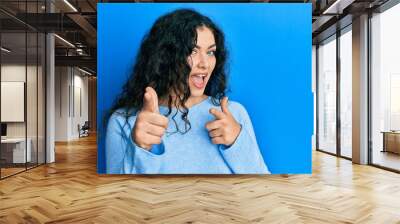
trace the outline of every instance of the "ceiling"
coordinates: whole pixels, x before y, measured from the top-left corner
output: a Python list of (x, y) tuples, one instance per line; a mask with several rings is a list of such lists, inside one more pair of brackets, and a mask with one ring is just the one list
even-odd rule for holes
[(352, 23), (353, 17), (357, 17), (363, 13), (376, 12), (381, 6), (390, 1), (397, 1), (395, 0), (321, 0), (323, 1), (316, 0), (312, 0), (313, 4), (313, 19), (312, 28), (313, 44), (317, 44), (326, 39), (334, 34), (339, 30), (344, 28)]
[[(94, 74), (96, 73), (97, 42), (97, 0), (28, 0), (0, 0), (0, 20), (2, 35), (2, 46), (13, 50), (7, 54), (2, 54), (2, 60), (17, 62), (24, 59), (26, 54), (28, 59), (36, 57), (36, 51), (41, 50), (44, 46), (40, 43), (38, 44), (36, 39), (42, 40), (44, 36), (36, 37), (37, 33), (50, 32), (57, 34), (55, 38), (55, 57), (56, 66), (78, 66)], [(28, 34), (25, 39), (25, 30)]]

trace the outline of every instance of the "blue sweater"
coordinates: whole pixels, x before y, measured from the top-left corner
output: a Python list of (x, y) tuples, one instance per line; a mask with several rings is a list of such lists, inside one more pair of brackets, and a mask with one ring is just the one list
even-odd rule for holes
[[(176, 111), (173, 107), (172, 112), (168, 117), (169, 123), (166, 132), (162, 138), (162, 142), (158, 145), (154, 145), (150, 151), (144, 149), (136, 145), (131, 137), (131, 133), (136, 119), (136, 113), (131, 113), (134, 115), (126, 116), (127, 112), (121, 109), (113, 113), (109, 120), (106, 135), (106, 151), (107, 173), (116, 174), (124, 173), (131, 174), (243, 174), (265, 174), (269, 173), (259, 149), (253, 129), (251, 121), (244, 107), (237, 102), (229, 101), (228, 108), (238, 123), (242, 126), (241, 131), (235, 142), (229, 147), (222, 145), (216, 145), (212, 143), (205, 125), (209, 122), (215, 120), (214, 116), (209, 113), (209, 109), (214, 108), (221, 110), (219, 106), (214, 105), (210, 97), (205, 100), (193, 106), (189, 109), (188, 118), (191, 124), (191, 128), (187, 133), (183, 134), (176, 132), (176, 126), (172, 118)], [(181, 117), (181, 112), (178, 110), (175, 120), (180, 130), (185, 130), (185, 124)], [(167, 114), (168, 107), (160, 106), (160, 114)]]

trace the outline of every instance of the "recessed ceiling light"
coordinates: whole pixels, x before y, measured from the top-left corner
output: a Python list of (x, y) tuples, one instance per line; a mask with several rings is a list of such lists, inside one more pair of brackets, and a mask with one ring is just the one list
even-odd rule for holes
[(53, 35), (65, 43), (73, 48), (75, 48), (75, 45), (74, 45), (70, 42), (60, 36), (56, 34)]
[(74, 12), (78, 12), (78, 10), (69, 2), (67, 1), (69, 0), (64, 0), (64, 1)]
[(354, 2), (356, 0), (337, 0), (332, 4), (322, 13), (323, 15), (330, 14), (342, 14), (344, 9)]
[(78, 71), (79, 70), (84, 73), (90, 76), (91, 76), (93, 75), (89, 72), (78, 67)]
[(7, 53), (10, 53), (12, 51), (4, 47), (1, 47), (1, 51), (3, 51)]

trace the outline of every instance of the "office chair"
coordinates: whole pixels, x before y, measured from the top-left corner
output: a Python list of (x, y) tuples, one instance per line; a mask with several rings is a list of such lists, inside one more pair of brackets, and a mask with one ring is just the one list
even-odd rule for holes
[(84, 137), (90, 136), (89, 135), (89, 130), (90, 128), (89, 121), (85, 121), (84, 125), (80, 127), (79, 123), (78, 126), (78, 128), (79, 138)]

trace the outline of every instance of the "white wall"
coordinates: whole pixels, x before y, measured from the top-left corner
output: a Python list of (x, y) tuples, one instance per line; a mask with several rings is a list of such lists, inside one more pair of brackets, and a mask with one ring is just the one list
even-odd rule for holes
[[(32, 74), (36, 74), (36, 66), (29, 66), (25, 67), (25, 65), (15, 64), (6, 64), (1, 66), (1, 81), (11, 81), (26, 82), (25, 78), (26, 74), (26, 68), (28, 76)], [(36, 88), (27, 88), (27, 104), (31, 107), (28, 111), (27, 116), (29, 124), (28, 125), (28, 138), (30, 133), (32, 133), (31, 129), (36, 132), (36, 113), (31, 113), (32, 109), (36, 111)], [(25, 137), (25, 130), (26, 122), (7, 122), (7, 137)], [(28, 77), (30, 85), (36, 85), (36, 81), (32, 81), (30, 77)], [(7, 108), (1, 108), (1, 110), (7, 110)], [(35, 124), (31, 124), (32, 121), (35, 121)], [(35, 102), (34, 105), (30, 103)]]
[(316, 88), (316, 47), (314, 44), (312, 47), (312, 89), (314, 100), (313, 106), (315, 107), (313, 108), (314, 114), (314, 126), (312, 138), (312, 149), (315, 150), (316, 148), (316, 99), (317, 95)]
[[(25, 74), (26, 76), (25, 69), (25, 64), (21, 65), (15, 64), (1, 65), (1, 75), (2, 81), (21, 81), (25, 82)], [(32, 69), (33, 68), (28, 66), (28, 69)]]
[[(17, 64), (6, 64), (1, 66), (1, 81), (12, 81), (25, 82), (26, 69), (25, 64), (21, 65)], [(23, 122), (7, 122), (7, 136), (10, 137), (25, 137), (25, 123)], [(32, 69), (32, 67), (28, 65), (28, 71)], [(7, 108), (1, 108), (1, 110), (7, 110)]]
[[(35, 162), (38, 157), (40, 163), (45, 163), (44, 159), (45, 141), (44, 136), (45, 132), (44, 128), (45, 124), (44, 111), (44, 102), (45, 98), (44, 93), (44, 76), (41, 66), (31, 65), (25, 66), (25, 64), (20, 64), (14, 63), (12, 64), (2, 64), (1, 69), (2, 81), (16, 82), (14, 81), (23, 82), (26, 84), (26, 107), (24, 103), (21, 113), (26, 113), (26, 121), (18, 122), (7, 122), (7, 137), (12, 138), (23, 138), (27, 136), (31, 143), (30, 147), (31, 149), (32, 161)], [(2, 112), (8, 112), (15, 113), (15, 111), (6, 111), (13, 108), (1, 107)], [(7, 96), (2, 95), (2, 98)]]
[(72, 94), (71, 99), (75, 100), (71, 103), (71, 107), (73, 104), (73, 108), (71, 108), (71, 130), (70, 134), (74, 137), (71, 138), (79, 138), (78, 128), (78, 124), (83, 125), (85, 121), (88, 121), (88, 76), (82, 77), (83, 73), (76, 69), (74, 69), (74, 77), (73, 86), (74, 86)]
[(68, 141), (68, 119), (69, 115), (68, 111), (69, 105), (68, 101), (69, 99), (68, 92), (69, 92), (68, 88), (70, 83), (69, 70), (67, 67), (56, 67), (55, 70), (55, 141)]
[[(56, 130), (55, 137), (55, 141), (67, 141), (79, 138), (78, 137), (78, 124), (83, 125), (88, 119), (88, 78), (81, 72), (75, 68), (69, 67), (56, 67), (56, 78), (55, 109)], [(81, 105), (81, 113), (79, 108)]]

